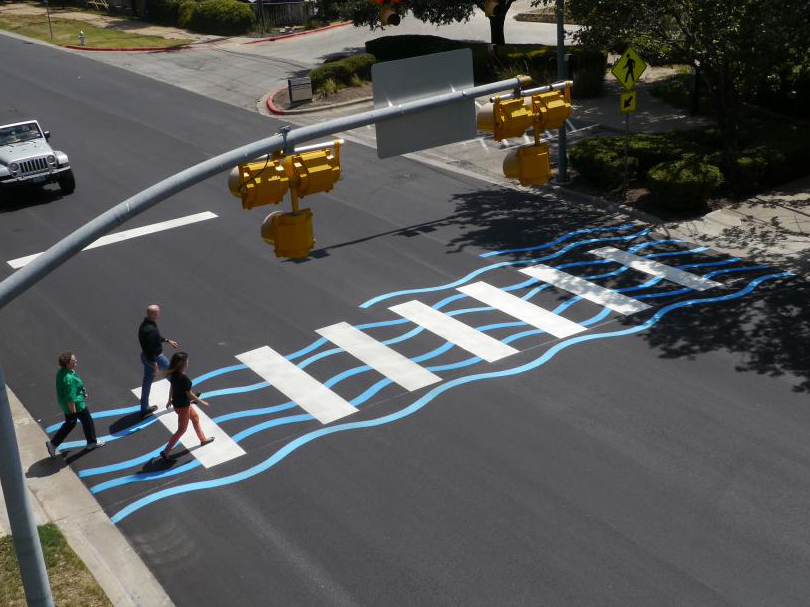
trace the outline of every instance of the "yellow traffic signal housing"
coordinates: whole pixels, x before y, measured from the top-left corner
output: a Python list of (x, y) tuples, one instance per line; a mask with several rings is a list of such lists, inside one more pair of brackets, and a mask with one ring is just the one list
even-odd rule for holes
[(279, 211), (269, 214), (262, 223), (261, 232), (262, 238), (269, 244), (273, 244), (276, 257), (303, 258), (308, 256), (314, 246), (313, 226), (312, 221), (312, 212), (308, 207), (291, 213), (286, 213)]
[(383, 27), (388, 26), (398, 26), (401, 21), (401, 17), (399, 13), (393, 8), (389, 7), (383, 7), (380, 12), (380, 22)]
[(486, 0), (484, 8), (485, 15), (489, 18), (494, 17), (495, 13), (499, 8), (499, 4), (500, 4), (498, 0)]
[(233, 195), (242, 199), (242, 208), (247, 209), (268, 204), (276, 204), (281, 203), (289, 187), (290, 180), (281, 164), (280, 159), (268, 159), (240, 164), (229, 173), (228, 186)]
[(522, 146), (509, 152), (503, 162), (503, 170), (506, 177), (512, 179), (518, 179), (521, 185), (542, 185), (547, 183), (550, 178), (549, 147), (546, 141), (535, 145)]
[(532, 96), (532, 103), (534, 113), (539, 116), (538, 127), (542, 130), (549, 130), (563, 128), (566, 119), (570, 116), (571, 112), (570, 94), (566, 85), (566, 91), (562, 94), (558, 91), (551, 91), (542, 93), (538, 93)]
[(282, 165), (290, 181), (290, 188), (293, 195), (293, 204), (295, 208), (297, 198), (320, 192), (327, 192), (331, 190), (335, 182), (340, 178), (341, 170), (339, 149), (341, 144), (335, 139), (333, 149), (327, 148), (302, 152), (284, 158)]

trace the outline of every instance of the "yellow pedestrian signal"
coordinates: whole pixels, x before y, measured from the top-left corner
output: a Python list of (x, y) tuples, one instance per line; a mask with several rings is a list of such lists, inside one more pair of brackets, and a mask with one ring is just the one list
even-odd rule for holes
[(522, 146), (509, 152), (503, 162), (503, 170), (506, 177), (512, 179), (517, 179), (521, 185), (542, 185), (548, 182), (550, 178), (549, 148), (548, 143), (542, 142), (538, 145), (532, 145)]
[(247, 209), (268, 204), (277, 204), (282, 201), (289, 187), (289, 178), (282, 166), (279, 158), (273, 159), (269, 158), (241, 164), (230, 171), (228, 182), (229, 188), (233, 195), (242, 199), (242, 208)]
[(380, 22), (383, 27), (388, 26), (398, 26), (401, 21), (401, 17), (399, 13), (393, 8), (389, 7), (383, 7), (380, 12)]
[(336, 139), (331, 142), (322, 143), (301, 147), (285, 157), (279, 152), (264, 159), (241, 164), (230, 171), (228, 182), (230, 191), (236, 196), (241, 198), (243, 208), (248, 209), (261, 205), (281, 203), (288, 190), (290, 192), (292, 213), (277, 211), (268, 215), (262, 223), (261, 234), (266, 243), (274, 245), (275, 254), (279, 257), (299, 258), (308, 256), (314, 245), (312, 214), (309, 208), (299, 209), (298, 199), (312, 194), (330, 191), (341, 175), (340, 154), (341, 139)]
[(489, 18), (495, 16), (496, 11), (500, 10), (500, 4), (499, 0), (486, 0), (484, 8), (485, 15)]
[(291, 213), (286, 213), (278, 211), (269, 214), (262, 223), (261, 230), (262, 238), (269, 244), (273, 244), (276, 257), (297, 258), (303, 258), (308, 256), (314, 246), (312, 212), (308, 207)]
[(566, 120), (571, 114), (571, 81), (566, 81), (563, 86), (557, 85), (549, 90), (528, 95), (516, 91), (514, 98), (504, 99), (497, 97), (479, 109), (476, 120), (479, 129), (493, 132), (493, 136), (496, 141), (512, 138), (522, 137), (528, 128), (532, 128), (534, 136), (534, 144), (520, 147), (509, 152), (503, 162), (504, 175), (509, 178), (519, 180), (522, 185), (539, 185), (549, 182), (550, 170), (548, 151), (548, 144), (540, 140), (541, 134), (547, 130), (563, 128)]
[(332, 148), (308, 150), (285, 157), (282, 162), (283, 168), (290, 181), (290, 189), (293, 194), (293, 206), (296, 202), (294, 199), (319, 192), (327, 192), (331, 190), (334, 184), (340, 177), (341, 171), (339, 150), (340, 146), (340, 140), (334, 140)]

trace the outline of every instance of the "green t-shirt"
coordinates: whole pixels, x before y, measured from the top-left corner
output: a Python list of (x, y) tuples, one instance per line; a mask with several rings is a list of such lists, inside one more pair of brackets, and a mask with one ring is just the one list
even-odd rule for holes
[(75, 371), (65, 368), (60, 368), (56, 376), (56, 387), (57, 399), (60, 406), (64, 413), (71, 413), (67, 402), (74, 402), (77, 412), (85, 409), (85, 393), (82, 380)]

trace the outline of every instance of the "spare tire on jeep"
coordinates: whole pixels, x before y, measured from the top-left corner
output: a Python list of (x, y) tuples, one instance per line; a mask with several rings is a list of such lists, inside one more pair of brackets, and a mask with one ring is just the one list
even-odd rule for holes
[(58, 178), (58, 183), (60, 187), (62, 194), (67, 195), (72, 193), (75, 189), (75, 178), (71, 169), (60, 174)]

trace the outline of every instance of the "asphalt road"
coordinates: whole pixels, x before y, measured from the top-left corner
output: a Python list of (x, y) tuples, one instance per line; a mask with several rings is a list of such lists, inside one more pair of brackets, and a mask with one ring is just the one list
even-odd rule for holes
[[(810, 291), (805, 280), (686, 243), (652, 240), (642, 226), (548, 196), (506, 190), (404, 159), (379, 161), (368, 147), (349, 144), (342, 150), (343, 178), (331, 193), (304, 200), (314, 209), (317, 249), (306, 262), (278, 261), (257, 234), (264, 209), (243, 212), (220, 176), (208, 180), (129, 222), (131, 228), (207, 211), (218, 218), (83, 252), (0, 313), (0, 354), (9, 385), (46, 429), (59, 421), (52, 388), (58, 351), (75, 350), (101, 435), (116, 435), (104, 449), (85, 454), (73, 446), (67, 459), (179, 605), (488, 605), (598, 606), (806, 605), (810, 543), (805, 511), (810, 496), (807, 323), (801, 313)], [(278, 122), (69, 53), (0, 36), (0, 116), (6, 121), (36, 117), (71, 158), (79, 185), (72, 196), (26, 194), (0, 209), (0, 279), (13, 272), (4, 261), (35, 253), (129, 195), (184, 167), (274, 131)], [(161, 329), (190, 353), (190, 374), (212, 403), (208, 412), (247, 454), (209, 469), (198, 467), (193, 452), (180, 453), (172, 466), (147, 458), (169, 438), (161, 423), (139, 424), (131, 412), (141, 373), (135, 334), (147, 303), (162, 304)], [(599, 264), (589, 251), (607, 244), (673, 265), (694, 264), (695, 274), (715, 273), (724, 286), (698, 293), (662, 281), (639, 291), (653, 308), (624, 318), (588, 301), (569, 302), (559, 314), (588, 327), (577, 337), (559, 339), (540, 333), (447, 287), (484, 280), (553, 310), (569, 299), (565, 290), (543, 289), (516, 271), (534, 259), (589, 278), (611, 289), (632, 288), (647, 280), (642, 274)], [(359, 407), (358, 413), (324, 427), (237, 363), (235, 356), (267, 344)], [(341, 321), (360, 326), (379, 341), (404, 336), (391, 347), (433, 369), (442, 382), (411, 393), (358, 366), (356, 358), (318, 342), (317, 329)], [(439, 308), (515, 347), (519, 353), (489, 364), (408, 323), (396, 324), (388, 307), (412, 299)], [(50, 474), (56, 468), (44, 457), (28, 474)]]

